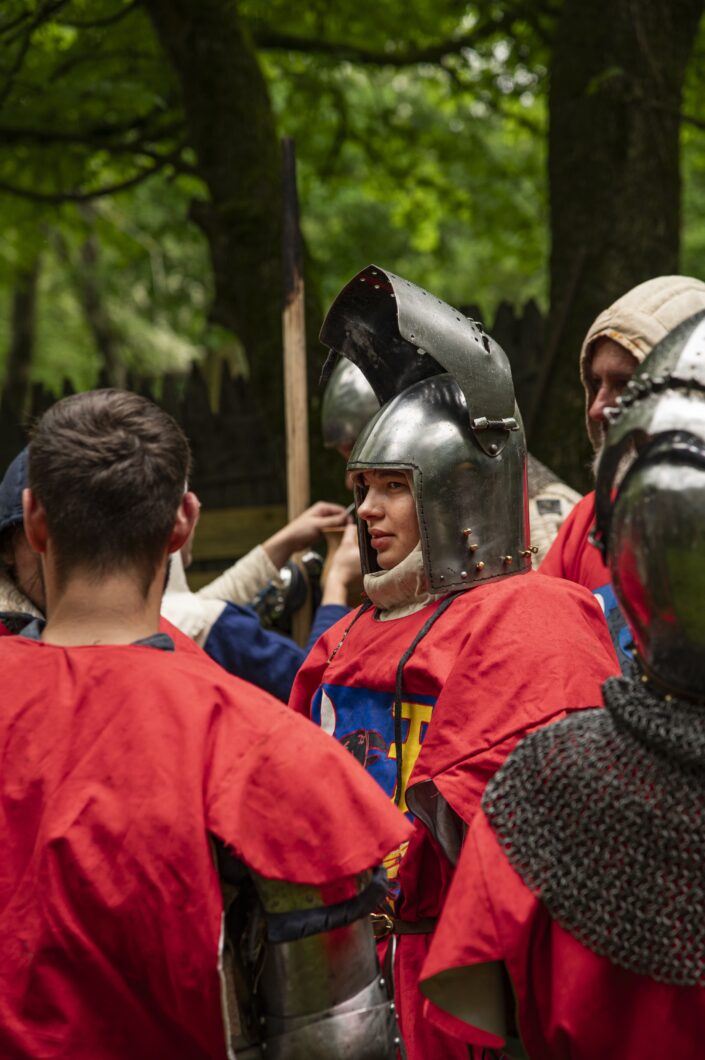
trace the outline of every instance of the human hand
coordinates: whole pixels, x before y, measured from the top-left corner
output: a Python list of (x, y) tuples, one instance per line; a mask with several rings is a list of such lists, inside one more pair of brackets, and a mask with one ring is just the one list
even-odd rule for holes
[(355, 524), (349, 524), (345, 529), (339, 544), (326, 573), (321, 604), (347, 604), (351, 589), (362, 584), (362, 573), (358, 539), (357, 528)]
[(341, 505), (323, 501), (319, 501), (307, 509), (266, 541), (263, 546), (274, 565), (278, 567), (283, 566), (292, 554), (308, 547), (317, 541), (325, 529), (344, 526), (347, 518), (346, 509)]

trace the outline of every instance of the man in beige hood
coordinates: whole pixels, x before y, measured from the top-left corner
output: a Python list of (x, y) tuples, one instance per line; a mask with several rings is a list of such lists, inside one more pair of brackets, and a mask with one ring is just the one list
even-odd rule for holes
[[(670, 331), (684, 320), (705, 308), (705, 283), (695, 278), (682, 276), (664, 276), (649, 280), (633, 288), (600, 314), (589, 328), (580, 352), (580, 373), (586, 396), (586, 421), (588, 433), (598, 461), (604, 440), (605, 409), (613, 407), (638, 366), (655, 345)], [(594, 521), (594, 490), (577, 504), (563, 524), (540, 568), (542, 573), (565, 578), (583, 585), (595, 593), (603, 608), (623, 671), (628, 668), (630, 635), (617, 603), (606, 566), (588, 538)]]

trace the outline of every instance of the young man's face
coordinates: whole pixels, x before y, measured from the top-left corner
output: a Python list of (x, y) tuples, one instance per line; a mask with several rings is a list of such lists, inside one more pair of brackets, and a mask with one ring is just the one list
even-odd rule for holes
[(357, 509), (358, 516), (366, 522), (372, 546), (376, 551), (378, 564), (382, 570), (389, 570), (406, 558), (419, 542), (419, 529), (415, 502), (408, 473), (402, 470), (386, 470), (368, 470), (356, 473), (356, 482), (366, 490), (364, 499)]

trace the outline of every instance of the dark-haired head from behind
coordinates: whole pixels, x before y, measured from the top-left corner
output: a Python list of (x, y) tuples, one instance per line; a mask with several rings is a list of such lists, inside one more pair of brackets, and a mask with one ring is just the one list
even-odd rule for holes
[(190, 452), (186, 437), (172, 417), (148, 400), (130, 392), (106, 389), (65, 397), (49, 409), (37, 423), (32, 434), (29, 457), (29, 482), (33, 495), (45, 510), (47, 528), (51, 539), (59, 588), (77, 571), (96, 580), (115, 574), (134, 571), (146, 596), (169, 541), (190, 469)]

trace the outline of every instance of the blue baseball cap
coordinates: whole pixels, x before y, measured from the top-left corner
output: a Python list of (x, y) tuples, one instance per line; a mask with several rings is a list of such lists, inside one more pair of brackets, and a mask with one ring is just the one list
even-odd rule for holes
[(11, 463), (8, 467), (0, 485), (0, 533), (13, 526), (22, 523), (23, 519), (22, 500), (22, 492), (28, 485), (28, 450), (26, 446)]

